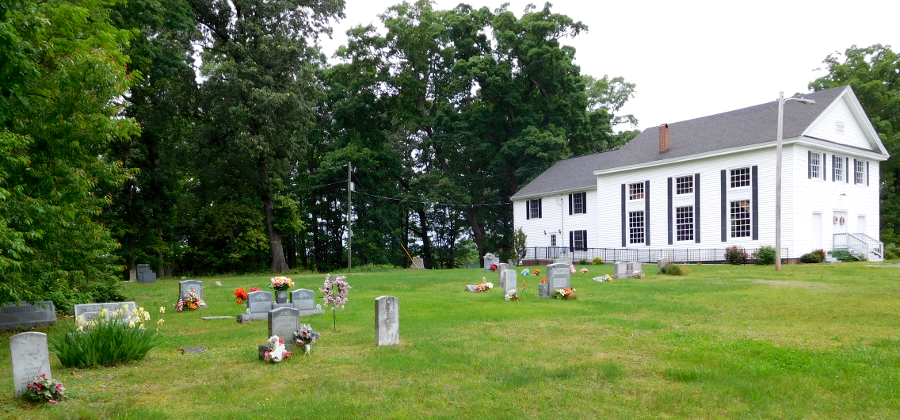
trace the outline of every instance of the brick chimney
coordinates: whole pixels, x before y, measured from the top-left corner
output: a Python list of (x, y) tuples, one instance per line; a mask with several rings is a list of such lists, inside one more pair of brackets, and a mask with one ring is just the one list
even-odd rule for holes
[(663, 124), (659, 126), (659, 152), (662, 153), (668, 151), (669, 147), (669, 131), (668, 124)]

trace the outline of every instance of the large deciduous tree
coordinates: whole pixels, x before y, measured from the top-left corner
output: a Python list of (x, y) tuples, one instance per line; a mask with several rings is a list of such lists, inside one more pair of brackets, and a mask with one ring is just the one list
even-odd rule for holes
[(139, 132), (134, 120), (117, 117), (121, 99), (132, 81), (125, 71), (126, 58), (120, 49), (130, 34), (110, 25), (109, 12), (115, 1), (97, 0), (11, 0), (0, 3), (0, 302), (52, 299), (61, 310), (81, 300), (115, 298), (118, 267), (114, 255), (117, 245), (107, 228), (96, 220), (111, 198), (97, 192), (112, 189), (128, 178), (120, 162), (110, 161), (106, 152), (110, 144), (127, 139)]
[(861, 48), (853, 46), (845, 50), (843, 54), (836, 52), (827, 56), (823, 62), (828, 74), (811, 82), (809, 87), (816, 91), (844, 85), (851, 86), (871, 121), (891, 157), (880, 165), (881, 185), (881, 240), (887, 243), (900, 244), (900, 58), (889, 46), (875, 45)]
[(318, 35), (331, 31), (326, 25), (330, 19), (342, 16), (343, 0), (190, 0), (203, 34), (202, 74), (206, 79), (201, 86), (201, 113), (204, 125), (200, 149), (196, 155), (203, 168), (199, 175), (210, 194), (208, 203), (233, 201), (238, 197), (254, 196), (258, 202), (270, 248), (272, 273), (288, 270), (283, 248), (282, 231), (276, 218), (276, 205), (305, 146), (305, 139), (322, 89), (315, 75), (324, 62), (313, 43)]

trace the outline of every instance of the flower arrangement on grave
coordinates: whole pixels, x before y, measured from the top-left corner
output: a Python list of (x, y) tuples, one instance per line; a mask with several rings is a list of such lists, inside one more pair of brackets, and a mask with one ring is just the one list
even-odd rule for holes
[(86, 368), (99, 365), (108, 366), (143, 358), (157, 343), (159, 320), (156, 330), (148, 329), (147, 325), (151, 318), (149, 313), (141, 307), (129, 312), (129, 306), (123, 304), (117, 311), (111, 311), (102, 307), (94, 319), (86, 320), (82, 314), (76, 318), (72, 330), (50, 337), (50, 347), (64, 367)]
[(241, 288), (239, 288), (234, 291), (234, 296), (236, 296), (236, 303), (240, 304), (244, 302), (244, 301), (248, 299), (248, 295), (245, 289)]
[(493, 262), (490, 267), (490, 270), (493, 271), (497, 271), (499, 267), (498, 264), (499, 263)]
[(186, 309), (191, 310), (195, 310), (199, 308), (200, 299), (196, 291), (192, 289), (181, 298), (177, 303), (175, 308), (177, 312), (181, 312)]
[(579, 273), (584, 274), (588, 273), (588, 269), (586, 268), (581, 268), (583, 269), (579, 270)]
[(275, 277), (271, 278), (271, 283), (270, 287), (277, 291), (285, 291), (289, 288), (294, 286), (293, 280), (287, 277), (283, 277), (279, 276), (280, 277)]
[(305, 355), (309, 356), (311, 352), (311, 345), (317, 341), (320, 336), (320, 333), (314, 332), (311, 326), (307, 324), (301, 324), (299, 330), (294, 333), (295, 343), (299, 346), (303, 346), (305, 349)]
[(27, 384), (26, 389), (22, 396), (23, 399), (34, 402), (47, 402), (51, 404), (56, 404), (61, 400), (65, 399), (65, 388), (60, 381), (46, 377), (46, 374), (42, 374)]
[(250, 292), (259, 291), (260, 291), (260, 288), (258, 287), (251, 287)]
[(346, 276), (340, 276), (332, 279), (330, 274), (327, 274), (323, 287), (319, 290), (324, 293), (323, 298), (325, 302), (325, 306), (332, 305), (333, 321), (333, 326), (336, 331), (336, 318), (335, 309), (339, 306), (343, 309), (348, 299), (348, 292), (351, 287), (346, 281)]
[(268, 341), (269, 350), (264, 353), (266, 361), (272, 363), (278, 363), (290, 357), (293, 354), (285, 348), (283, 340), (276, 335), (273, 335)]
[(516, 289), (508, 291), (503, 298), (508, 301), (516, 301), (518, 300), (517, 291)]
[(554, 297), (558, 299), (571, 300), (576, 299), (575, 289), (564, 288), (554, 290)]
[(521, 273), (519, 273), (523, 276), (526, 276), (530, 274), (528, 270), (527, 269), (523, 269)]
[(540, 275), (541, 273), (542, 272), (538, 269), (536, 269), (533, 271), (533, 275)]
[(542, 278), (540, 281), (540, 283), (546, 283), (548, 282), (547, 278)]

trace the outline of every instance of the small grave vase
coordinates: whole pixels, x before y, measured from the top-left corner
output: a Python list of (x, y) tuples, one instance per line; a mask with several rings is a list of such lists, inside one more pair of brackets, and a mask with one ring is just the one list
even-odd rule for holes
[(281, 304), (287, 303), (288, 296), (288, 292), (285, 290), (277, 290), (275, 295), (276, 301), (276, 303)]

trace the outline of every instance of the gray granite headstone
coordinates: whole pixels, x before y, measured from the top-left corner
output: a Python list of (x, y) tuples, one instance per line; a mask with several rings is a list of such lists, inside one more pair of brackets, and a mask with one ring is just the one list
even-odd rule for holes
[(465, 290), (469, 292), (478, 292), (477, 287), (477, 285), (467, 285)]
[(14, 330), (20, 327), (26, 328), (36, 326), (42, 326), (55, 325), (57, 321), (55, 311), (55, 307), (52, 301), (38, 301), (33, 305), (26, 302), (20, 302), (18, 306), (11, 304), (0, 307), (0, 331)]
[(202, 308), (206, 306), (203, 294), (203, 284), (201, 281), (193, 280), (188, 280), (179, 282), (180, 292), (179, 298), (182, 298), (193, 289), (200, 298), (200, 302), (199, 306)]
[(517, 274), (515, 270), (510, 269), (506, 271), (505, 276), (504, 297), (509, 291), (513, 290), (517, 290)]
[(415, 256), (417, 257), (413, 257), (413, 261), (410, 266), (409, 268), (413, 270), (420, 270), (424, 269), (424, 262), (422, 258), (423, 257)]
[(283, 340), (286, 347), (292, 347), (294, 343), (293, 334), (299, 329), (300, 321), (299, 310), (287, 307), (274, 309), (268, 313), (268, 337), (276, 335)]
[(13, 336), (9, 338), (15, 394), (17, 398), (25, 392), (29, 383), (35, 378), (43, 374), (52, 379), (50, 368), (48, 342), (46, 334), (38, 332), (25, 332)]
[(628, 266), (628, 262), (614, 262), (615, 269), (615, 273), (614, 277), (617, 279), (628, 278), (627, 272)]
[(571, 279), (570, 264), (556, 263), (554, 264), (547, 265), (547, 276), (550, 294), (555, 290), (563, 288), (570, 288), (570, 277)]
[(312, 290), (304, 289), (298, 289), (290, 292), (290, 297), (293, 307), (299, 310), (307, 310), (315, 308), (315, 295)]
[(497, 285), (498, 287), (503, 288), (505, 283), (504, 284), (504, 280), (506, 277), (506, 273), (508, 269), (508, 264), (504, 263), (500, 263), (499, 265), (498, 263), (498, 280)]
[(399, 345), (399, 305), (397, 297), (389, 296), (381, 296), (375, 299), (375, 307), (376, 311), (375, 318), (376, 342), (377, 346), (384, 346)]
[(516, 262), (510, 259), (507, 264), (508, 264), (508, 267), (516, 267)]
[(100, 310), (104, 308), (108, 310), (106, 317), (108, 320), (112, 315), (112, 314), (120, 309), (124, 304), (127, 308), (121, 319), (125, 319), (131, 316), (131, 314), (136, 308), (135, 302), (131, 301), (129, 302), (113, 302), (101, 303), (79, 304), (74, 305), (74, 311), (75, 317), (84, 316), (86, 321), (96, 317)]
[(657, 260), (658, 269), (657, 274), (663, 273), (662, 272), (666, 265), (670, 262), (668, 258), (661, 258)]
[(642, 263), (638, 261), (636, 262), (628, 262), (627, 265), (626, 274), (628, 277), (632, 277), (636, 275), (635, 273), (638, 272), (642, 271)]
[(150, 264), (137, 264), (136, 274), (138, 282), (143, 283), (156, 283), (157, 276), (150, 268)]
[(265, 313), (271, 311), (273, 307), (273, 297), (272, 292), (266, 291), (254, 291), (248, 293), (247, 305), (248, 307), (247, 313), (251, 314), (256, 313)]
[(207, 348), (206, 346), (198, 346), (196, 347), (181, 348), (181, 350), (182, 354), (199, 354), (204, 352), (208, 349)]
[(549, 284), (547, 283), (539, 283), (538, 288), (539, 294), (538, 296), (542, 298), (549, 298), (551, 297), (551, 293), (549, 290)]

